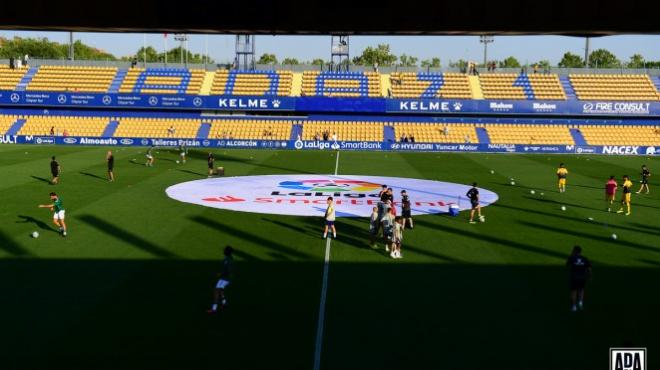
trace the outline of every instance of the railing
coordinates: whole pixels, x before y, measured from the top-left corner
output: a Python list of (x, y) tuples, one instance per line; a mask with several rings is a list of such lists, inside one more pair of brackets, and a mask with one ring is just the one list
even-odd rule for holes
[[(647, 74), (653, 76), (660, 76), (660, 68), (633, 69), (625, 68), (561, 68), (553, 67), (547, 70), (539, 69), (537, 74), (550, 73), (562, 75), (575, 74)], [(131, 67), (131, 61), (93, 60), (76, 60), (72, 61), (65, 59), (41, 59), (33, 58), (28, 61), (29, 66), (52, 65), (89, 66), (127, 68)], [(464, 69), (457, 67), (436, 68), (389, 66), (380, 66), (376, 69), (372, 66), (349, 65), (349, 70), (354, 71), (377, 71), (384, 74), (395, 72), (401, 72), (464, 73)], [(272, 65), (256, 64), (256, 70), (289, 70), (295, 72), (329, 70), (330, 64), (316, 65), (308, 64), (288, 65), (276, 64)], [(223, 63), (211, 64), (154, 63), (148, 62), (146, 66), (152, 68), (178, 68), (201, 69), (212, 71), (219, 69), (231, 69), (231, 64)], [(494, 72), (489, 72), (482, 68), (478, 68), (479, 73), (520, 73), (524, 68), (496, 68)], [(525, 69), (529, 75), (534, 73), (533, 67), (529, 66)], [(0, 64), (9, 65), (9, 59), (0, 59)], [(143, 67), (144, 63), (137, 61), (137, 67)]]

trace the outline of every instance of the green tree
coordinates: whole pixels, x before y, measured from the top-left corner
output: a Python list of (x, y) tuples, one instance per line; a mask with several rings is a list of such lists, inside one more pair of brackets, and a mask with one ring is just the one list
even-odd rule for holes
[(460, 59), (458, 61), (452, 62), (450, 60), (449, 66), (453, 68), (466, 68), (468, 64), (468, 63), (466, 60)]
[(423, 60), (421, 63), (421, 66), (427, 68), (425, 67), (436, 68), (440, 68), (441, 64), (441, 62), (440, 58), (436, 57), (433, 57), (435, 58)]
[(296, 65), (300, 64), (298, 60), (295, 58), (285, 58), (282, 62), (283, 65)]
[[(84, 60), (116, 60), (117, 58), (111, 54), (96, 48), (83, 44), (80, 40), (74, 41), (74, 55), (75, 59)], [(62, 45), (66, 51), (67, 56), (68, 54), (68, 45)]]
[(539, 67), (540, 70), (547, 70), (551, 68), (551, 65), (549, 61), (547, 60), (540, 60), (540, 61), (536, 63)]
[(324, 59), (318, 58), (311, 60), (310, 64), (315, 65), (321, 65), (328, 64), (322, 60)]
[(558, 66), (562, 68), (579, 68), (584, 67), (584, 60), (579, 56), (575, 54), (568, 52), (566, 52), (559, 63)]
[(612, 68), (619, 67), (621, 64), (614, 54), (609, 51), (605, 49), (597, 49), (592, 52), (589, 56), (589, 67), (594, 68)]
[(499, 67), (502, 68), (519, 68), (522, 66), (521, 65), (518, 60), (514, 57), (510, 56), (505, 59), (499, 62)]
[(411, 56), (409, 56), (404, 53), (399, 58), (399, 64), (397, 65), (404, 67), (413, 67), (417, 65), (418, 58)]
[(639, 54), (635, 54), (630, 57), (630, 60), (627, 67), (631, 68), (645, 68), (646, 63), (644, 57)]
[(265, 64), (270, 65), (277, 64), (278, 62), (277, 57), (273, 54), (263, 53), (257, 62), (257, 64)]
[(162, 61), (163, 54), (159, 54), (153, 47), (149, 46), (145, 48), (142, 47), (137, 51), (135, 55), (129, 57), (130, 60), (135, 59), (139, 61), (144, 61), (145, 50), (146, 52), (146, 62), (157, 62)]
[(380, 44), (376, 47), (368, 47), (364, 49), (361, 55), (353, 58), (353, 63), (357, 65), (370, 66), (376, 64), (376, 63), (381, 66), (391, 66), (397, 61), (397, 57), (391, 53), (389, 44)]
[[(69, 45), (50, 41), (46, 38), (22, 38), (16, 37), (12, 40), (0, 38), (0, 58), (21, 57), (27, 54), (32, 58), (51, 59), (64, 59), (68, 57), (68, 53)], [(78, 40), (74, 44), (74, 54), (76, 59), (113, 60), (117, 59), (114, 55), (87, 45)]]

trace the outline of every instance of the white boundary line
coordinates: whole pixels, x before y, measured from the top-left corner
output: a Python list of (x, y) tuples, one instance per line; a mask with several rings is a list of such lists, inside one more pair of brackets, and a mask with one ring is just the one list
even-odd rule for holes
[[(322, 282), (322, 287), (319, 308), (319, 312), (317, 326), (317, 331), (315, 348), (314, 359), (314, 370), (320, 370), (324, 328), (325, 318), (325, 309), (327, 297), (327, 291), (329, 267), (331, 247), (331, 238), (329, 235), (326, 241), (324, 264)], [(339, 156), (339, 151), (336, 151), (336, 161), (334, 175), (338, 176)]]
[(327, 292), (327, 287), (331, 245), (331, 238), (328, 236), (326, 243), (325, 256), (323, 274), (321, 295), (319, 309), (315, 350), (314, 359), (314, 370), (320, 370), (321, 357), (323, 338), (325, 315), (325, 311)]

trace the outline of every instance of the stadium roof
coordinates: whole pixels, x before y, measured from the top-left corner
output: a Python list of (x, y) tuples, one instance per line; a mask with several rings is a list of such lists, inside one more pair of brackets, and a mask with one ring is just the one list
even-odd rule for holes
[(335, 1), (329, 0), (310, 0), (302, 2), (293, 0), (254, 0), (250, 1), (194, 0), (177, 1), (167, 0), (32, 0), (3, 2), (0, 14), (0, 29), (36, 29), (109, 32), (255, 33), (260, 34), (389, 34), (402, 35), (445, 34), (538, 34), (601, 35), (627, 33), (660, 33), (660, 23), (657, 14), (649, 9), (648, 1), (633, 0), (611, 4), (603, 0), (548, 0), (544, 1), (500, 0), (487, 1), (481, 0), (420, 0), (413, 2), (385, 0), (380, 1), (366, 0)]

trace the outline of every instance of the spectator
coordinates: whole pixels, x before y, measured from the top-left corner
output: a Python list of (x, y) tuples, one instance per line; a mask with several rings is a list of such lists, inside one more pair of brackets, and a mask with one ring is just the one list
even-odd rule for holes
[(171, 137), (175, 135), (176, 128), (175, 130), (174, 126), (170, 126), (167, 130), (168, 137)]
[(470, 137), (469, 135), (465, 135), (465, 138), (464, 139), (466, 144), (470, 144)]
[(448, 136), (449, 132), (449, 128), (446, 126), (444, 126), (443, 131), (442, 131), (444, 136)]
[(51, 126), (50, 131), (50, 136), (55, 136), (55, 130), (54, 126)]
[(28, 54), (25, 54), (23, 60), (23, 65), (27, 67), (28, 67), (28, 64), (29, 58)]
[(533, 72), (534, 74), (538, 73), (539, 67), (539, 65), (538, 64), (534, 64), (533, 67)]
[(410, 142), (413, 143), (415, 142), (415, 138), (413, 134), (411, 134), (409, 138)]
[(68, 130), (66, 129), (64, 129), (62, 136), (64, 137), (68, 137), (69, 135)]

